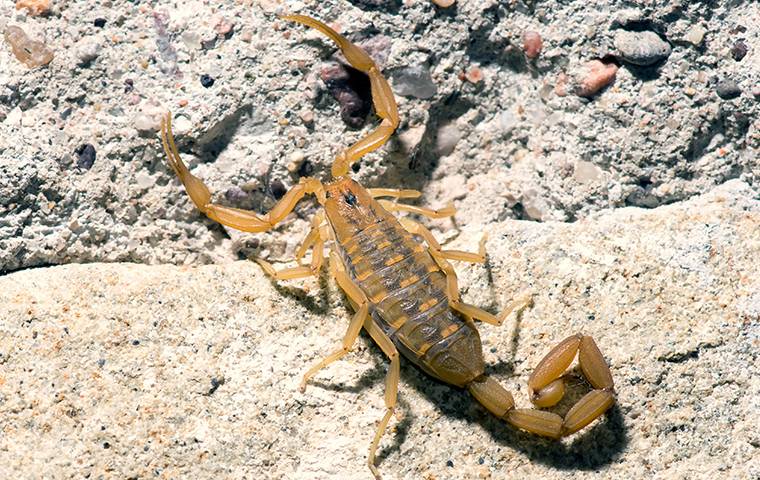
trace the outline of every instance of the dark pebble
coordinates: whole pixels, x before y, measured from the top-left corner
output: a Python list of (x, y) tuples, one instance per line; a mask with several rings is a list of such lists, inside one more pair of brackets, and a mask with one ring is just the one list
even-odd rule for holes
[(203, 87), (208, 88), (209, 88), (214, 85), (215, 81), (215, 79), (209, 75), (208, 74), (204, 74), (200, 76), (200, 82)]
[(736, 98), (741, 95), (741, 89), (735, 81), (729, 80), (723, 80), (717, 84), (715, 88), (718, 96), (723, 99), (727, 100)]
[(98, 18), (93, 21), (94, 26), (99, 28), (103, 28), (106, 24), (106, 20), (102, 18)]
[(350, 127), (356, 129), (361, 128), (365, 123), (372, 106), (371, 87), (367, 76), (358, 71), (333, 62), (322, 68), (320, 74), (321, 79), (325, 84), (330, 94), (336, 99), (340, 106), (341, 119)]
[(450, 468), (454, 466), (454, 464), (452, 460), (447, 460), (446, 464), (448, 468), (449, 466)]
[(245, 191), (238, 187), (232, 187), (225, 192), (225, 196), (226, 200), (230, 202), (235, 204), (243, 202), (248, 199), (249, 195)]
[(103, 448), (105, 449), (109, 449), (110, 448), (110, 444), (108, 442), (104, 442), (103, 444)]
[(354, 173), (358, 173), (361, 167), (361, 162), (359, 161), (357, 161), (351, 165), (351, 168)]
[(303, 161), (299, 167), (298, 172), (297, 172), (300, 177), (307, 177), (313, 174), (314, 170), (314, 166), (313, 165), (310, 161), (306, 160), (304, 161)]
[(105, 359), (100, 359), (97, 361), (97, 365), (102, 368), (105, 364), (106, 363)]
[(90, 144), (82, 144), (74, 151), (78, 156), (77, 163), (77, 167), (88, 170), (93, 166), (96, 159), (96, 151), (94, 146)]
[(128, 78), (124, 80), (125, 87), (124, 90), (125, 93), (128, 93), (134, 90), (134, 80)]
[(746, 44), (742, 41), (737, 41), (731, 49), (731, 55), (735, 61), (741, 61), (745, 57), (748, 52), (748, 48)]
[(132, 345), (137, 346), (135, 345), (139, 345), (140, 341), (139, 343), (139, 340), (133, 340), (132, 343)]
[(270, 185), (270, 190), (275, 199), (280, 199), (286, 194), (287, 190), (284, 184), (279, 180), (273, 180)]

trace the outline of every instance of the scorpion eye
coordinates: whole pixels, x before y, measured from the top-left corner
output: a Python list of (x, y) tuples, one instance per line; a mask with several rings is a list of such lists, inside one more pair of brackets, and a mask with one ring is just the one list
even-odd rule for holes
[(325, 194), (325, 198), (331, 198), (331, 196), (332, 196), (330, 191), (326, 191)]
[(344, 194), (344, 198), (346, 202), (347, 203), (351, 206), (356, 206), (357, 202), (357, 200), (354, 194), (350, 192), (348, 192)]

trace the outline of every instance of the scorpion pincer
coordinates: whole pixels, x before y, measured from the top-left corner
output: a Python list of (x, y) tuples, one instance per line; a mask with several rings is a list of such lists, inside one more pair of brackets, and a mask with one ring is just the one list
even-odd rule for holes
[[(469, 391), (486, 409), (520, 429), (551, 438), (559, 438), (576, 432), (604, 413), (614, 402), (614, 386), (610, 370), (592, 337), (576, 334), (564, 339), (541, 360), (528, 381), (530, 400), (540, 409), (558, 404), (565, 392), (564, 374), (577, 354), (581, 370), (592, 389), (563, 416), (545, 410), (516, 408), (512, 395), (493, 379), (485, 374), (480, 337), (474, 320), (499, 326), (512, 311), (526, 307), (531, 301), (529, 296), (512, 302), (502, 313), (495, 315), (460, 300), (456, 275), (449, 261), (485, 262), (485, 238), (481, 239), (479, 253), (443, 249), (426, 227), (408, 218), (397, 219), (391, 212), (408, 212), (432, 218), (454, 216), (454, 206), (436, 210), (398, 203), (398, 199), (419, 197), (420, 192), (414, 190), (365, 188), (347, 176), (352, 164), (387, 141), (399, 124), (397, 104), (388, 83), (368, 54), (322, 22), (303, 15), (286, 15), (283, 19), (300, 23), (320, 31), (336, 43), (349, 63), (369, 77), (374, 107), (382, 122), (376, 129), (337, 155), (331, 168), (332, 178), (327, 184), (306, 176), (290, 189), (266, 215), (211, 203), (210, 191), (199, 178), (193, 176), (180, 158), (171, 130), (171, 113), (164, 118), (161, 129), (163, 145), (169, 164), (179, 178), (196, 207), (210, 218), (229, 227), (248, 232), (263, 232), (271, 229), (288, 215), (306, 194), (314, 195), (322, 209), (313, 217), (311, 229), (296, 253), (299, 266), (277, 270), (264, 260), (257, 260), (266, 272), (279, 281), (317, 275), (324, 262), (324, 248), (329, 247), (329, 270), (352, 303), (355, 310), (340, 347), (308, 370), (303, 377), (301, 391), (317, 371), (348, 354), (363, 327), (390, 360), (384, 398), (386, 410), (369, 448), (368, 465), (374, 475), (379, 478), (375, 457), (378, 445), (396, 407), (400, 354), (437, 379)], [(309, 265), (303, 265), (301, 260), (310, 248), (312, 253)]]

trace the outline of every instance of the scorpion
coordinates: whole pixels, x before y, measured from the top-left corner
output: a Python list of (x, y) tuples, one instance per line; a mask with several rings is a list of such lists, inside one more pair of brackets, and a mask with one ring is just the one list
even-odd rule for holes
[[(485, 263), (485, 236), (481, 239), (478, 253), (443, 249), (426, 226), (407, 217), (397, 218), (392, 212), (407, 212), (433, 218), (445, 218), (456, 214), (453, 205), (437, 210), (399, 203), (400, 199), (420, 197), (421, 192), (407, 189), (365, 188), (348, 175), (351, 165), (364, 155), (384, 145), (400, 123), (397, 105), (390, 87), (369, 54), (324, 23), (305, 15), (286, 15), (281, 18), (314, 28), (335, 42), (349, 64), (369, 77), (374, 108), (381, 121), (377, 128), (337, 155), (331, 167), (332, 180), (324, 183), (315, 178), (303, 177), (265, 215), (212, 203), (210, 191), (201, 179), (191, 174), (181, 159), (173, 138), (170, 112), (161, 121), (161, 139), (169, 166), (173, 169), (197, 209), (216, 222), (246, 232), (263, 232), (272, 229), (288, 215), (305, 195), (314, 195), (321, 208), (312, 218), (310, 230), (295, 254), (298, 266), (278, 270), (262, 259), (256, 259), (266, 273), (278, 281), (318, 276), (325, 260), (324, 249), (329, 245), (329, 270), (355, 310), (339, 348), (322, 359), (305, 373), (299, 387), (303, 393), (309, 380), (323, 368), (349, 354), (363, 327), (391, 362), (385, 381), (385, 411), (369, 448), (367, 463), (374, 477), (381, 478), (375, 462), (377, 448), (396, 407), (401, 355), (438, 380), (469, 391), (489, 412), (520, 429), (554, 439), (575, 433), (602, 415), (615, 401), (612, 374), (592, 336), (575, 334), (558, 343), (539, 363), (527, 381), (530, 400), (537, 408), (516, 408), (513, 396), (493, 378), (485, 374), (481, 343), (475, 320), (498, 326), (514, 311), (521, 311), (532, 302), (531, 294), (513, 301), (498, 316), (460, 300), (456, 274), (449, 260)], [(593, 388), (572, 406), (565, 416), (539, 409), (554, 406), (565, 396), (565, 373), (577, 355), (582, 374)], [(302, 259), (311, 248), (310, 264)]]

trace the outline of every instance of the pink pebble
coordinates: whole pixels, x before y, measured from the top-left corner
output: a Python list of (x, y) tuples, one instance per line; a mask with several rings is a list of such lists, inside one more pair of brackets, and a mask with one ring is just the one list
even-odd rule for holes
[(537, 58), (542, 49), (543, 44), (542, 39), (539, 33), (534, 31), (524, 31), (522, 38), (523, 42), (523, 46), (524, 52), (527, 57), (531, 59)]

